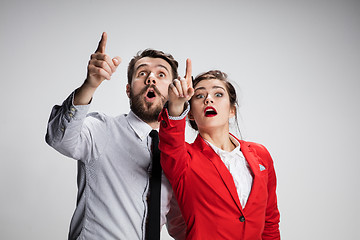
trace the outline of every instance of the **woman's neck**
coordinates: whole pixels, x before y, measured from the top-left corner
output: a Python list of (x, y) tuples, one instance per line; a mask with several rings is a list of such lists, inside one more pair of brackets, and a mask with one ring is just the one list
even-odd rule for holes
[(236, 148), (235, 144), (231, 141), (229, 133), (229, 129), (225, 127), (223, 130), (223, 128), (219, 128), (209, 129), (203, 130), (199, 129), (199, 132), (202, 138), (207, 141), (219, 148), (225, 151), (226, 151), (230, 152)]

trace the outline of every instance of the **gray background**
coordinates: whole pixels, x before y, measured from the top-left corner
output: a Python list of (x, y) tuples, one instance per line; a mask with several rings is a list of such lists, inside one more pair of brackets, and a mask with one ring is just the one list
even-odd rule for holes
[[(125, 92), (127, 63), (137, 51), (150, 47), (172, 53), (180, 64), (179, 72), (183, 75), (187, 56), (192, 59), (194, 75), (213, 68), (224, 70), (238, 86), (240, 98), (240, 125), (244, 139), (263, 143), (273, 155), (278, 178), (278, 201), (281, 214), (281, 231), (283, 239), (299, 240), (308, 239), (359, 239), (360, 166), (359, 162), (360, 82), (360, 0), (267, 1), (147, 1), (143, 3), (136, 1), (1, 1), (0, 5), (1, 103), (0, 182), (1, 201), (0, 210), (0, 239), (65, 239), (76, 198), (76, 162), (61, 155), (46, 145), (44, 138), (49, 113), (54, 104), (59, 104), (85, 79), (87, 63), (90, 55), (95, 49), (103, 31), (108, 33), (107, 53), (111, 56), (119, 55), (124, 60), (112, 80), (103, 84), (96, 92), (91, 109), (113, 115), (128, 112), (129, 106)], [(188, 131), (187, 138), (191, 141), (195, 132)], [(162, 239), (170, 239), (164, 230)]]

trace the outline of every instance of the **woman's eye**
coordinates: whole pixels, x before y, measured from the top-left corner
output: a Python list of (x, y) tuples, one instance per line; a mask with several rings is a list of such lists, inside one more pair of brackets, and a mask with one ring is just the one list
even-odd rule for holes
[(200, 94), (199, 94), (195, 96), (198, 100), (199, 99), (204, 98), (204, 95)]
[(165, 77), (165, 74), (164, 73), (160, 73), (159, 76), (161, 78)]
[(216, 93), (215, 96), (218, 97), (222, 97), (224, 95), (221, 93)]

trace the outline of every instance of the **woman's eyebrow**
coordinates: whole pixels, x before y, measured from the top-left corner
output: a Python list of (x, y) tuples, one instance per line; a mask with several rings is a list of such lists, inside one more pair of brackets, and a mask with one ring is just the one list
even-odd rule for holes
[[(223, 87), (219, 86), (213, 86), (212, 89), (219, 89), (217, 88), (221, 89), (225, 91), (225, 89)], [(195, 91), (200, 90), (204, 90), (207, 88), (203, 87), (199, 87), (194, 90)]]
[(219, 88), (225, 91), (225, 89), (223, 87), (219, 86), (214, 86), (211, 88), (215, 89)]
[(194, 91), (201, 90), (205, 90), (205, 87), (199, 87), (194, 90)]

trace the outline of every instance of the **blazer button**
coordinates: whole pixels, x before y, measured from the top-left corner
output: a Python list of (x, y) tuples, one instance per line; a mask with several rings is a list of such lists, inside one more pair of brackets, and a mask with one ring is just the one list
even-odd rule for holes
[(239, 218), (240, 222), (244, 222), (245, 221), (245, 217), (243, 216), (242, 216)]
[(161, 123), (162, 127), (166, 128), (167, 126), (167, 124), (165, 120), (162, 120)]

